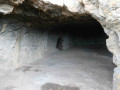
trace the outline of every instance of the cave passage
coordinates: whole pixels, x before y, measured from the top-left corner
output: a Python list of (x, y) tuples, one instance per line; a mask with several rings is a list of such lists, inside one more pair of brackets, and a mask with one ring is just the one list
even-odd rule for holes
[[(108, 50), (106, 44), (106, 40), (108, 37), (104, 31), (102, 27), (99, 22), (98, 22), (94, 19), (90, 21), (85, 21), (82, 23), (76, 23), (59, 25), (55, 27), (51, 30), (51, 32), (56, 34), (58, 37), (57, 36), (56, 47), (57, 49), (62, 50), (70, 48), (79, 48), (83, 49), (81, 48), (91, 49), (99, 51), (100, 50), (99, 54), (100, 53), (104, 55), (106, 55), (106, 54), (112, 57), (112, 55)], [(96, 53), (98, 53), (97, 51)]]
[[(112, 90), (112, 78), (114, 66), (112, 62), (112, 55), (108, 50), (106, 44), (106, 40), (108, 37), (105, 33), (101, 25), (95, 20), (91, 21), (85, 21), (84, 23), (70, 24), (63, 25), (59, 25), (53, 28), (52, 28), (50, 32), (54, 33), (57, 37), (56, 42), (56, 49), (60, 51), (55, 54), (51, 54), (51, 56), (46, 58), (45, 61), (46, 62), (50, 63), (48, 64), (47, 64), (51, 71), (51, 74), (55, 77), (51, 79), (53, 79), (54, 83), (47, 83), (42, 86), (42, 90), (52, 89), (55, 90), (59, 90), (59, 88), (63, 88), (60, 90), (68, 90), (66, 87), (70, 89), (71, 90), (108, 90)], [(69, 85), (72, 83), (72, 85), (78, 85), (78, 87), (74, 86), (74, 88), (73, 89), (71, 86), (66, 86), (65, 82)], [(59, 84), (55, 84), (59, 82), (60, 81), (61, 83)], [(62, 84), (64, 86), (58, 86)]]
[[(105, 33), (101, 25), (94, 19), (86, 19), (78, 22), (69, 22), (57, 23), (53, 25), (49, 25), (41, 22), (39, 18), (35, 19), (36, 18), (31, 18), (31, 19), (19, 16), (10, 15), (6, 16), (8, 17), (4, 16), (0, 19), (0, 29), (1, 27), (0, 40), (1, 44), (0, 45), (1, 58), (0, 63), (0, 90), (8, 90), (8, 89), (12, 90), (13, 88), (21, 90), (112, 90), (112, 84), (113, 72), (114, 66), (112, 60), (112, 54), (108, 50), (106, 44), (106, 39), (109, 37)], [(7, 73), (6, 71), (15, 68), (15, 71)], [(4, 69), (6, 70), (4, 73)]]

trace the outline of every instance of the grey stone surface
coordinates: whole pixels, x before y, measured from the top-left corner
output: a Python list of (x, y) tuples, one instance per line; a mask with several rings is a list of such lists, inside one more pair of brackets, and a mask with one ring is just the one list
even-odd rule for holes
[[(5, 14), (16, 13), (17, 15), (17, 11), (21, 11), (23, 15), (23, 12), (19, 7), (16, 11), (17, 5), (18, 5), (26, 3), (34, 7), (39, 10), (44, 12), (52, 17), (54, 17), (64, 15), (65, 17), (68, 16), (73, 16), (74, 18), (74, 14), (76, 14), (80, 15), (84, 13), (90, 14), (93, 17), (100, 22), (103, 27), (105, 32), (106, 32), (109, 37), (107, 40), (107, 45), (108, 49), (112, 52), (114, 56), (113, 60), (115, 64), (119, 67), (120, 65), (120, 45), (119, 41), (120, 35), (120, 0), (69, 0), (69, 3), (68, 0), (46, 0), (25, 0), (27, 1), (21, 0), (6, 0), (8, 1), (2, 0), (0, 3), (0, 13)], [(5, 60), (9, 57), (17, 59), (20, 53), (15, 53), (18, 55), (15, 55), (11, 52), (17, 52), (19, 51), (20, 45), (24, 45), (24, 44), (25, 43), (20, 41), (24, 38), (21, 38), (21, 34), (22, 36), (24, 32), (24, 30), (22, 27), (23, 30), (17, 30), (21, 33), (20, 36), (18, 35), (17, 31), (11, 32), (8, 29), (7, 31), (7, 27), (9, 27), (9, 24), (4, 23), (1, 27), (2, 27), (1, 32), (0, 38), (1, 46), (1, 50), (0, 52), (4, 54), (9, 53), (9, 56), (3, 57), (3, 56), (1, 53), (1, 57)], [(16, 68), (20, 66), (16, 63), (19, 61), (14, 61), (12, 62), (16, 64)], [(24, 48), (20, 48), (24, 50), (25, 50), (25, 45)], [(29, 37), (29, 35), (25, 36), (23, 37)], [(120, 90), (119, 88), (118, 88), (114, 90)], [(29, 50), (27, 49), (26, 51), (28, 50), (29, 54), (30, 54)], [(14, 49), (10, 49), (13, 47), (14, 47)], [(24, 41), (26, 40), (28, 39), (24, 39)], [(5, 43), (3, 46), (3, 42)], [(40, 16), (42, 16), (41, 13)], [(37, 44), (38, 46), (40, 45), (38, 44)], [(31, 49), (33, 49), (32, 46)], [(10, 45), (8, 44), (11, 43)], [(7, 51), (6, 49), (7, 46)], [(29, 43), (31, 43), (30, 41)], [(20, 44), (21, 42), (22, 44)], [(16, 51), (17, 49), (18, 51)], [(18, 36), (20, 37), (17, 37)]]
[(7, 16), (0, 18), (0, 38), (0, 69), (7, 70), (14, 70), (26, 65), (39, 59), (40, 59), (47, 54), (53, 53), (57, 51), (56, 47), (58, 38), (61, 36), (65, 39), (62, 43), (63, 43), (63, 49), (66, 49), (70, 47), (69, 43), (71, 43), (68, 36), (65, 34), (55, 35), (57, 34), (53, 32), (52, 33), (50, 29), (46, 28), (36, 27), (33, 25), (35, 27), (28, 27), (28, 25), (26, 21), (21, 17), (16, 16), (16, 18), (13, 17), (15, 16)]

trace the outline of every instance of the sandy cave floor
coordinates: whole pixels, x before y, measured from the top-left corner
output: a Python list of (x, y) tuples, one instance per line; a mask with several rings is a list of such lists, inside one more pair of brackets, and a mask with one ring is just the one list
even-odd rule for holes
[(112, 62), (112, 58), (111, 54), (104, 49), (99, 48), (74, 48), (72, 49), (71, 49), (63, 51), (58, 51), (60, 52), (53, 54), (55, 55), (48, 55), (48, 56), (29, 65), (13, 72), (7, 72), (1, 71), (0, 74), (0, 90), (112, 90), (112, 81), (114, 64)]

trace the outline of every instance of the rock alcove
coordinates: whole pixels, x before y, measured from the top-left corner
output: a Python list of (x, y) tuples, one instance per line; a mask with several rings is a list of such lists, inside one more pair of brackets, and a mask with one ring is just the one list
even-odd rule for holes
[[(59, 53), (65, 50), (69, 50), (71, 48), (75, 48), (81, 47), (82, 50), (86, 48), (85, 52), (90, 52), (89, 49), (92, 49), (96, 54), (102, 54), (102, 56), (107, 56), (111, 58), (113, 54), (113, 62), (116, 66), (115, 70), (114, 68), (113, 82), (113, 90), (120, 90), (120, 67), (119, 69), (120, 61), (120, 53), (119, 40), (120, 14), (119, 10), (120, 10), (119, 6), (120, 2), (119, 0), (114, 1), (112, 0), (76, 0), (70, 0), (69, 2), (66, 0), (61, 0), (57, 1), (53, 0), (9, 0), (2, 0), (0, 3), (0, 31), (1, 29), (0, 36), (0, 67), (1, 71), (6, 71), (4, 72), (13, 71), (13, 73), (17, 69), (25, 68), (23, 70), (24, 72), (28, 71), (32, 71), (31, 67), (29, 67), (30, 63), (33, 63), (39, 60), (43, 58), (52, 54)], [(99, 88), (97, 89), (104, 90), (112, 89), (111, 86), (112, 84), (108, 84), (109, 87)], [(114, 65), (109, 62), (106, 64), (110, 64), (111, 67), (106, 67), (113, 71)], [(15, 86), (7, 87), (3, 85), (0, 89), (7, 88), (18, 88)], [(85, 90), (84, 86), (81, 90)], [(101, 52), (100, 53), (96, 52), (96, 50)], [(92, 87), (93, 90), (97, 87)], [(112, 76), (110, 76), (111, 80), (112, 82)], [(22, 90), (26, 89), (24, 86)], [(57, 85), (56, 81), (51, 82), (51, 83), (55, 82)], [(64, 83), (63, 86), (67, 86)], [(31, 90), (34, 90), (33, 86)], [(34, 71), (39, 71), (38, 69)], [(106, 75), (104, 71), (104, 75), (102, 76)], [(45, 83), (41, 83), (41, 85), (43, 84)], [(103, 62), (105, 61), (100, 60)], [(45, 82), (48, 83), (50, 82)]]

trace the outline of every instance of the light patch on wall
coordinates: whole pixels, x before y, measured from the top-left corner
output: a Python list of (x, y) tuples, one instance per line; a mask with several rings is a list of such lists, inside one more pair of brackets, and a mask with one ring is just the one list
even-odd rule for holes
[(14, 7), (12, 5), (6, 4), (0, 4), (0, 13), (7, 14), (11, 13), (13, 11)]
[[(53, 3), (51, 4), (56, 4), (60, 6), (64, 6), (63, 5), (64, 0), (44, 0), (42, 1)], [(71, 0), (67, 1), (69, 2)]]
[(7, 25), (8, 24), (3, 24), (3, 27), (1, 31), (2, 33), (5, 32)]

